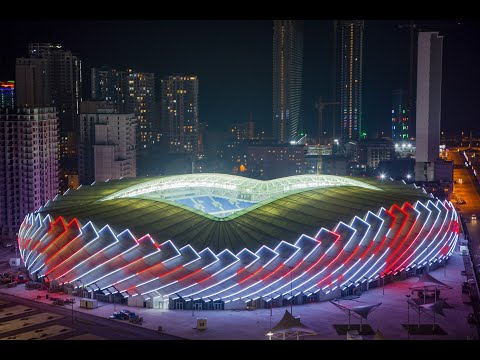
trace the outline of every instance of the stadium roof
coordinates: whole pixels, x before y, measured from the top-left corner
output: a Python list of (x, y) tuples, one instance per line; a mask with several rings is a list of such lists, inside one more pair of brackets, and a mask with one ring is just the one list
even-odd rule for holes
[[(236, 253), (246, 247), (254, 252), (263, 245), (275, 247), (280, 239), (294, 243), (302, 233), (314, 237), (321, 227), (332, 229), (339, 221), (350, 222), (355, 215), (363, 218), (368, 210), (377, 213), (381, 207), (389, 208), (395, 203), (400, 205), (407, 201), (413, 204), (417, 201), (429, 199), (428, 195), (411, 185), (406, 185), (401, 182), (368, 180), (357, 178), (320, 175), (305, 175), (283, 178), (265, 182), (231, 175), (209, 174), (196, 174), (165, 177), (126, 179), (95, 183), (91, 186), (82, 186), (58, 196), (37, 211), (43, 215), (62, 216), (69, 221), (75, 218), (83, 224), (90, 221), (99, 228), (107, 224), (118, 233), (128, 228), (137, 237), (149, 234), (158, 241), (174, 240), (178, 246), (189, 245), (198, 250), (208, 247), (215, 252), (227, 248)], [(249, 190), (258, 195), (256, 204), (225, 218), (218, 218), (161, 197), (155, 198), (138, 198), (147, 192), (147, 188), (156, 193), (166, 191), (165, 184), (180, 184), (190, 190), (196, 181), (197, 187), (209, 189), (222, 189), (243, 194)]]

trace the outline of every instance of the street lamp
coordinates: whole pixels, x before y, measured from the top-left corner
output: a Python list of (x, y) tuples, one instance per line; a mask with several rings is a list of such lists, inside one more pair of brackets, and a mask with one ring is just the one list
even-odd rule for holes
[(114, 312), (116, 312), (116, 308), (115, 297), (115, 293), (112, 293), (113, 301), (114, 308)]
[(410, 327), (409, 322), (409, 314), (410, 302), (409, 304), (410, 296), (411, 296), (409, 293), (407, 296), (406, 294), (407, 300), (407, 336), (408, 340), (410, 340), (409, 331)]
[(81, 289), (80, 294), (82, 299), (84, 296), (83, 297), (84, 292), (84, 288), (85, 288), (83, 281), (80, 279), (77, 280), (81, 283), (82, 287), (81, 285)]
[(270, 310), (270, 330), (272, 326), (272, 316), (273, 308), (273, 304), (272, 289), (270, 285), (270, 291), (271, 289), (270, 296), (270, 305), (271, 303)]
[(73, 305), (74, 301), (73, 303), (73, 298), (69, 300), (71, 300), (72, 317), (72, 328), (74, 324), (74, 309)]
[(290, 281), (291, 289), (291, 294), (290, 292), (291, 297), (290, 302), (291, 308), (291, 312), (290, 312), (293, 317), (293, 279), (292, 281), (293, 273), (293, 267), (291, 266), (289, 266), (290, 272), (291, 283)]

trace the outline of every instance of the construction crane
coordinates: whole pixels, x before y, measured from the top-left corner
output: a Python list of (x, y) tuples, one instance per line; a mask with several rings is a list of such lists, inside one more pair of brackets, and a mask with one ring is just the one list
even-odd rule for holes
[[(327, 105), (337, 105), (340, 103), (338, 102), (331, 101), (327, 102), (323, 101), (321, 95), (315, 103), (315, 107), (318, 111), (318, 139), (319, 143), (321, 143), (323, 139), (323, 137), (325, 133), (324, 128), (323, 115), (323, 111)], [(333, 125), (333, 129), (335, 129), (335, 120), (334, 118)], [(333, 135), (335, 134), (335, 130), (333, 130)]]

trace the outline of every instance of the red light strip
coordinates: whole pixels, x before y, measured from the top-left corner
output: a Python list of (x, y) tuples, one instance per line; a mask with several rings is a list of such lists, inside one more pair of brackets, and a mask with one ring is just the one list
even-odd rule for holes
[[(344, 248), (346, 247), (343, 247), (334, 259), (327, 264), (325, 268), (326, 269), (337, 260), (344, 251)], [(332, 274), (328, 275), (328, 276), (321, 280), (316, 284), (317, 286), (322, 283), (325, 279), (329, 278)]]
[[(387, 236), (389, 233), (388, 231), (384, 236), (382, 240), (379, 245), (375, 248), (373, 256), (374, 255), (378, 254), (377, 253), (383, 245), (387, 238)], [(389, 227), (389, 231), (392, 229), (396, 222), (396, 216), (395, 216), (389, 211), (385, 209), (385, 213), (391, 217), (392, 218), (392, 222)]]
[(200, 268), (195, 271), (183, 277), (178, 279), (177, 281), (179, 282), (184, 280), (202, 271), (203, 269), (204, 268)]
[(254, 272), (240, 281), (237, 282), (238, 286), (239, 285), (246, 281), (252, 277), (264, 268), (262, 267), (261, 267)]
[[(76, 229), (77, 233), (77, 234), (72, 237), (72, 239), (76, 237), (81, 233), (79, 224), (77, 220), (75, 219), (74, 219), (66, 226), (65, 231), (58, 235), (46, 248), (41, 251), (39, 255), (44, 254), (50, 249), (52, 248), (52, 245), (56, 243), (60, 237), (61, 237), (65, 234), (70, 230), (75, 231)], [(37, 270), (31, 271), (34, 273), (42, 268), (47, 264), (47, 260), (52, 258), (55, 255), (51, 254), (53, 255), (48, 256), (46, 260), (41, 267), (36, 269)], [(56, 254), (60, 251), (58, 250), (54, 253)], [(67, 240), (70, 237), (66, 237)], [(34, 261), (31, 265), (33, 265)]]
[[(393, 252), (389, 255), (385, 261), (386, 265), (387, 263), (387, 267), (382, 273), (382, 277), (386, 274), (389, 269), (393, 267), (400, 257), (394, 257), (399, 251), (410, 236), (411, 232), (413, 229), (417, 221), (418, 217), (419, 216), (417, 216), (410, 227), (407, 234), (405, 236), (398, 246), (396, 246)], [(400, 227), (399, 231), (397, 233), (397, 237), (400, 233), (400, 232), (406, 223), (410, 216), (408, 213), (402, 210), (406, 215), (406, 216)], [(407, 201), (404, 205), (404, 207), (409, 206), (412, 210), (413, 208)], [(388, 248), (392, 248), (394, 241), (393, 240)], [(388, 265), (391, 259), (393, 259), (392, 263)]]
[[(90, 225), (93, 229), (96, 235), (93, 239), (89, 239), (91, 240), (86, 243), (84, 243), (83, 244), (82, 235), (86, 235), (86, 233), (82, 231), (82, 233), (80, 234), (71, 241), (68, 245), (71, 245), (75, 240), (80, 239), (77, 241), (82, 241), (80, 244), (79, 242), (80, 247), (76, 250), (73, 251), (71, 255), (67, 256), (67, 258), (62, 261), (53, 268), (46, 273), (45, 272), (45, 276), (49, 275), (50, 274), (62, 265), (64, 264), (74, 256), (87, 245), (92, 241), (93, 241), (98, 238), (98, 234), (93, 226), (93, 224), (89, 223)], [(88, 224), (81, 229), (83, 230)]]
[[(424, 230), (426, 223), (426, 222), (430, 220), (431, 212), (428, 208), (421, 203), (420, 202), (416, 204), (421, 204), (421, 206), (425, 211), (430, 212), (430, 215), (427, 215), (426, 219), (422, 222), (421, 228), (416, 237), (412, 240), (407, 248), (401, 255), (397, 258), (396, 263), (400, 262), (404, 256), (414, 245)], [(411, 255), (409, 255), (406, 259), (397, 266), (393, 271), (398, 271), (398, 270)], [(412, 253), (412, 255), (415, 251), (415, 248)], [(421, 213), (419, 217), (422, 215)]]
[[(307, 272), (311, 271), (311, 269), (317, 266), (326, 255), (328, 250), (330, 249), (326, 249), (327, 251), (325, 251), (321, 257), (312, 265), (305, 271)], [(340, 237), (340, 235), (335, 233), (331, 231), (328, 231), (329, 233), (334, 235), (336, 238), (333, 242), (331, 246), (333, 248), (336, 244)]]
[[(62, 230), (61, 228), (62, 233), (60, 235), (64, 233), (66, 229), (63, 217), (59, 216), (50, 227), (50, 228), (47, 234), (50, 235), (54, 231), (56, 226), (58, 226), (59, 222), (63, 228)], [(40, 239), (31, 250), (27, 256), (25, 261), (25, 265), (26, 265), (28, 269), (32, 264), (28, 265), (29, 259), (29, 258), (37, 248), (41, 245), (45, 245), (46, 240), (42, 241)]]
[[(160, 279), (181, 269), (185, 266), (182, 265), (180, 265), (176, 267), (156, 277), (156, 279)], [(141, 285), (135, 285), (133, 286), (121, 291), (129, 291), (138, 287), (143, 286)], [(135, 274), (138, 275), (139, 273)], [(142, 271), (143, 272), (147, 270)], [(158, 263), (157, 265), (159, 265)]]
[(36, 232), (41, 230), (45, 230), (45, 227), (48, 227), (45, 234), (39, 239), (35, 239), (38, 243), (34, 246), (37, 246), (41, 239), (45, 236), (51, 231), (52, 227), (52, 222), (49, 221), (48, 224), (44, 224), (47, 217), (42, 221), (42, 224), (40, 228), (36, 230), (28, 240), (25, 246), (23, 251), (24, 253), (25, 263), (28, 259), (29, 255), (31, 251), (30, 247), (32, 244), (33, 236)]

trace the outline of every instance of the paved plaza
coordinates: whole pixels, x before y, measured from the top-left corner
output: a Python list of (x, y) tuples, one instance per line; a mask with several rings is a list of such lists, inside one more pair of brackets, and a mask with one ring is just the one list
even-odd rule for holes
[[(410, 339), (414, 340), (431, 339), (443, 340), (448, 339), (462, 340), (469, 338), (478, 339), (476, 327), (467, 323), (467, 317), (472, 311), (471, 305), (463, 303), (461, 287), (466, 278), (462, 274), (464, 267), (464, 257), (455, 252), (450, 259), (446, 268), (442, 267), (430, 272), (429, 274), (453, 288), (441, 291), (441, 295), (452, 308), (444, 308), (445, 317), (437, 315), (435, 322), (448, 334), (444, 335), (408, 335), (402, 324), (406, 324), (409, 315), (411, 324), (418, 324), (418, 316), (411, 308), (408, 312), (406, 295), (411, 295), (409, 288), (417, 281), (417, 277), (395, 282), (364, 292), (359, 298), (352, 300), (341, 300), (341, 304), (352, 306), (371, 304), (381, 302), (381, 306), (369, 315), (367, 322), (375, 331), (379, 330), (385, 339)], [(115, 310), (127, 308), (145, 318), (142, 327), (156, 331), (160, 325), (164, 333), (187, 339), (202, 340), (230, 340), (234, 339), (245, 340), (267, 340), (265, 335), (271, 327), (275, 326), (289, 307), (278, 307), (271, 309), (260, 309), (249, 311), (210, 311), (164, 310), (140, 308), (132, 308), (116, 304)], [(348, 316), (329, 302), (293, 305), (293, 315), (300, 317), (302, 323), (316, 331), (318, 335), (306, 336), (301, 339), (307, 340), (335, 340), (346, 339), (346, 335), (338, 336), (332, 324), (348, 324)], [(0, 299), (2, 293), (50, 304), (49, 300), (45, 299), (46, 291), (32, 290), (26, 291), (24, 285), (13, 288), (0, 288)], [(81, 312), (97, 316), (105, 319), (114, 312), (114, 305), (109, 303), (100, 303), (97, 309), (88, 310), (79, 308), (79, 297), (73, 307), (74, 313)], [(197, 318), (207, 318), (207, 330), (195, 330)], [(421, 324), (432, 324), (434, 319), (427, 314), (421, 314)], [(358, 319), (352, 317), (352, 324), (359, 323)], [(374, 336), (364, 336), (363, 339), (372, 339)], [(109, 320), (115, 322), (127, 324), (119, 320)], [(70, 309), (70, 305), (66, 305), (65, 309)], [(65, 298), (70, 296), (61, 294)]]

